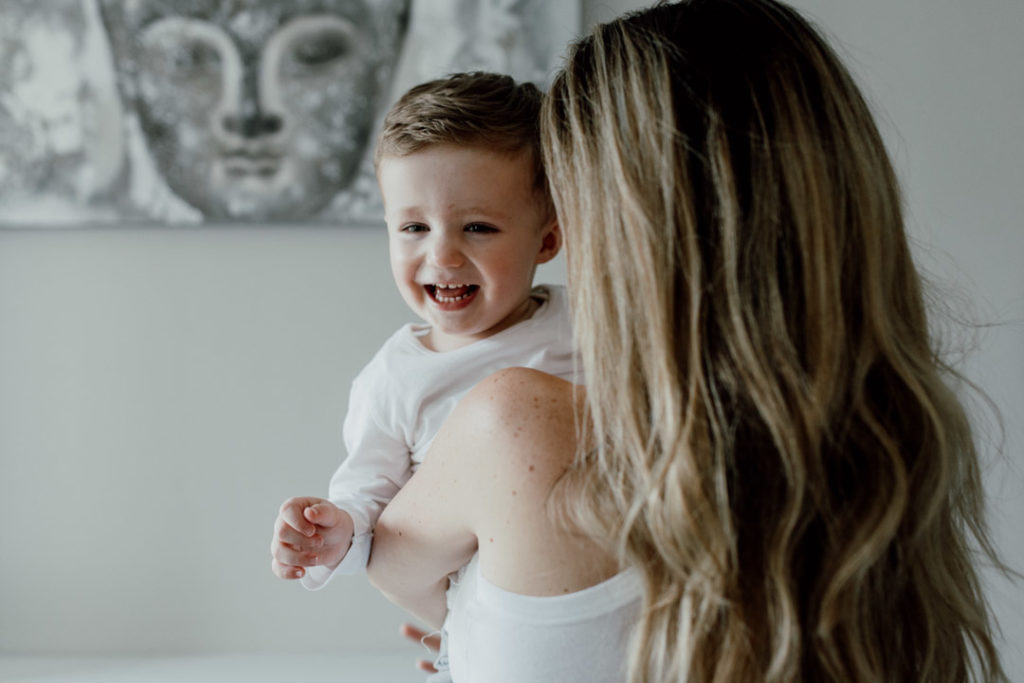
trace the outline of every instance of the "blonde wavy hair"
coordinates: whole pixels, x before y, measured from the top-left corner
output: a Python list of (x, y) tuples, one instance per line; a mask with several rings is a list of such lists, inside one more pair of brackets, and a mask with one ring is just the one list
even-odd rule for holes
[(542, 121), (543, 148), (557, 211), (566, 236), (572, 308), (587, 386), (586, 416), (596, 438), (563, 480), (573, 521), (643, 572), (646, 601), (630, 658), (632, 681), (1004, 681), (975, 564), (975, 552), (997, 561), (984, 524), (978, 459), (965, 410), (948, 384), (951, 372), (932, 349), (920, 279), (908, 248), (897, 181), (871, 113), (849, 73), (819, 34), (791, 8), (770, 0), (695, 0), (657, 6), (599, 27), (574, 46), (545, 103)]

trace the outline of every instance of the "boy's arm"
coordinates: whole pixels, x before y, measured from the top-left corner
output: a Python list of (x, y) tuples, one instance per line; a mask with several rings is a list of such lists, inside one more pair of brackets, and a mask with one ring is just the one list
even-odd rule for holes
[(376, 414), (371, 389), (358, 380), (353, 383), (343, 430), (344, 441), (348, 456), (331, 478), (328, 500), (350, 518), (352, 531), (351, 542), (339, 563), (310, 566), (302, 577), (301, 582), (307, 589), (316, 590), (326, 585), (335, 574), (355, 574), (365, 570), (369, 555), (373, 529), (384, 507), (408, 480), (411, 475), (409, 450), (404, 441), (384, 427)]

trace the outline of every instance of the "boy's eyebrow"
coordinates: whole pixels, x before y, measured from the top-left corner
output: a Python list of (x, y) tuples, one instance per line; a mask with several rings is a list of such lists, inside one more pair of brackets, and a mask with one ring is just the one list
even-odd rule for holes
[[(498, 210), (492, 207), (490, 208), (475, 205), (466, 207), (460, 207), (456, 205), (452, 205), (447, 208), (450, 210), (457, 210), (459, 216), (469, 216), (476, 215), (500, 221), (505, 221), (509, 220), (512, 213)], [(385, 206), (385, 216), (397, 220), (407, 220), (420, 218), (425, 212), (422, 206), (404, 206), (396, 208), (393, 212), (389, 212)]]
[(498, 211), (492, 208), (487, 208), (476, 206), (462, 208), (462, 213), (469, 214), (482, 214), (496, 218), (505, 219), (509, 217), (504, 212)]

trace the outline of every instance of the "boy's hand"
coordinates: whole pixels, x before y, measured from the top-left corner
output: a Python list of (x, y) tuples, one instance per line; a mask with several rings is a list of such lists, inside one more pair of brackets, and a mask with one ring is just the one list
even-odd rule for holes
[(340, 563), (351, 544), (353, 532), (353, 523), (349, 514), (325, 499), (309, 497), (290, 498), (281, 506), (275, 524), (271, 547), (272, 561), (272, 570), (278, 577), (286, 579), (299, 579), (305, 575), (305, 567), (324, 565), (332, 569)]
[[(417, 643), (425, 646), (436, 653), (440, 648), (440, 636), (430, 633), (415, 625), (408, 623), (403, 623), (400, 628), (400, 632), (404, 637)], [(437, 670), (431, 661), (423, 659), (419, 659), (416, 663), (417, 668), (424, 671), (436, 674)]]

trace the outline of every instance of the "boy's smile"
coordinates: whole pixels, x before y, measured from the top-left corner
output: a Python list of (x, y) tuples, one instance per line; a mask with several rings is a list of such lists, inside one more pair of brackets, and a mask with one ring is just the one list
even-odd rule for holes
[(384, 199), (392, 272), (405, 302), (432, 327), (423, 341), (430, 348), (440, 351), (453, 349), (492, 335), (532, 315), (534, 307), (530, 294), (535, 266), (554, 258), (561, 244), (560, 231), (540, 191), (535, 191), (533, 160), (528, 152), (500, 153), (480, 148), (444, 144), (431, 146), (403, 157), (387, 156), (380, 161), (378, 176)]
[(464, 301), (467, 306), (470, 300), (480, 288), (476, 285), (452, 284), (425, 285), (431, 298), (440, 305), (449, 306), (453, 306)]

